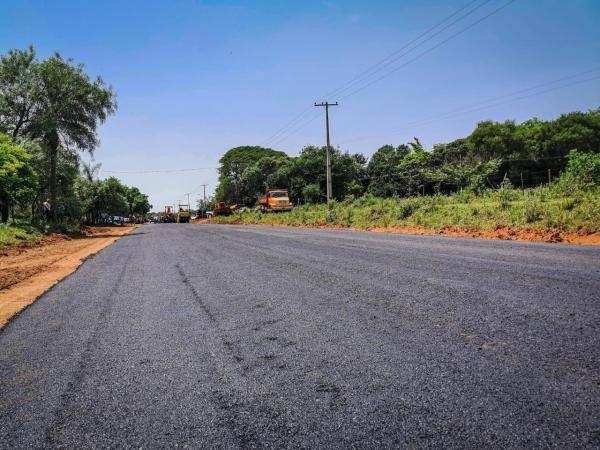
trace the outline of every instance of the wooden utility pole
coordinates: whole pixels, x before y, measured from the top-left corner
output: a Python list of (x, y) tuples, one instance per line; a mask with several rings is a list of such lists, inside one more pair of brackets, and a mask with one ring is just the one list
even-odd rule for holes
[(332, 199), (332, 192), (331, 169), (330, 144), (329, 125), (329, 121), (328, 108), (331, 106), (338, 106), (338, 103), (329, 103), (326, 101), (319, 103), (314, 103), (314, 107), (325, 107), (326, 125), (326, 139), (327, 143), (326, 152), (326, 166), (327, 188), (327, 202), (330, 202)]

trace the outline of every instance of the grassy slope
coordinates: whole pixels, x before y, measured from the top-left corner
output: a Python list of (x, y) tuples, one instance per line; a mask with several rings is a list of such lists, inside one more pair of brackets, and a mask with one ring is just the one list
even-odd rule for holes
[(291, 225), (308, 225), (315, 224), (363, 228), (397, 226), (421, 226), (437, 229), (447, 226), (455, 226), (482, 229), (491, 229), (501, 226), (525, 228), (533, 227), (569, 231), (575, 231), (585, 227), (591, 232), (600, 231), (600, 189), (567, 194), (553, 192), (546, 188), (538, 188), (524, 191), (509, 189), (490, 191), (480, 196), (465, 193), (448, 196), (432, 196), (397, 199), (362, 198), (351, 202), (336, 203), (328, 205), (301, 206), (290, 213), (264, 214), (254, 211), (234, 215), (230, 217), (219, 217), (212, 220), (227, 223), (238, 222), (249, 223), (285, 223)]
[(0, 247), (4, 247), (10, 245), (26, 241), (34, 240), (39, 238), (41, 234), (38, 230), (30, 225), (16, 222), (15, 224), (7, 223), (9, 224), (0, 224)]

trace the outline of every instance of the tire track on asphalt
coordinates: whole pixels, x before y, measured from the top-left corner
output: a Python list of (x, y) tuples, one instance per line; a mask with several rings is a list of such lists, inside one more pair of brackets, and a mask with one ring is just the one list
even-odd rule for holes
[[(240, 448), (254, 448), (264, 446), (263, 440), (264, 436), (260, 434), (254, 422), (258, 420), (279, 432), (274, 434), (278, 436), (289, 436), (293, 434), (297, 434), (299, 430), (286, 420), (284, 411), (269, 403), (262, 402), (258, 407), (249, 400), (245, 398), (249, 390), (247, 386), (252, 383), (247, 377), (248, 373), (252, 368), (240, 347), (230, 338), (219, 322), (218, 317), (208, 306), (203, 299), (201, 294), (190, 281), (190, 277), (183, 268), (182, 264), (178, 262), (175, 266), (183, 282), (187, 287), (195, 302), (207, 316), (216, 340), (212, 345), (217, 346), (221, 351), (211, 352), (216, 359), (220, 353), (226, 356), (226, 360), (218, 362), (214, 365), (220, 373), (221, 386), (213, 391), (212, 401), (222, 412), (224, 416), (224, 422), (233, 434), (237, 437)], [(237, 373), (236, 378), (232, 379), (233, 373)], [(245, 386), (244, 391), (237, 385)], [(209, 278), (214, 282), (215, 278)]]
[(77, 363), (73, 376), (60, 396), (59, 403), (53, 414), (53, 418), (45, 433), (45, 442), (52, 447), (58, 447), (57, 435), (61, 430), (72, 414), (67, 414), (68, 408), (73, 401), (77, 392), (82, 384), (87, 374), (87, 368), (91, 357), (98, 342), (101, 337), (107, 317), (117, 301), (116, 295), (125, 277), (126, 272), (133, 255), (133, 253), (129, 253), (120, 273), (114, 284), (107, 294), (103, 299), (103, 306), (98, 315), (96, 325), (91, 334), (84, 344), (84, 349)]
[[(248, 333), (256, 335), (262, 331), (268, 333), (253, 349), (259, 349), (255, 364), (249, 366), (248, 371), (259, 369), (267, 367), (279, 370), (286, 370), (286, 364), (276, 362), (279, 358), (288, 356), (288, 347), (297, 346), (296, 342), (285, 337), (276, 336), (270, 331), (272, 326), (286, 317), (289, 324), (289, 311), (282, 311), (277, 314), (281, 318), (258, 321), (245, 327)], [(318, 366), (309, 369), (302, 373), (302, 378), (299, 382), (305, 383), (307, 379), (313, 380), (312, 391), (317, 398), (322, 397), (331, 410), (345, 409), (346, 403), (346, 383), (340, 382), (339, 377), (332, 377), (326, 374), (327, 360), (323, 359)], [(272, 257), (268, 252), (260, 252), (260, 261), (257, 257), (256, 247), (250, 246), (253, 251), (247, 253), (253, 256), (251, 267), (260, 273), (278, 274), (276, 278), (281, 278), (284, 285), (294, 285), (294, 281), (287, 272), (293, 273), (296, 265), (290, 265), (287, 258)], [(217, 253), (212, 251), (208, 258), (213, 261), (220, 259), (237, 258), (236, 262), (243, 265), (244, 261), (239, 259), (238, 249), (233, 249), (232, 245), (240, 246), (238, 240), (228, 238), (226, 245), (222, 240)], [(247, 284), (243, 297), (249, 304), (256, 300), (264, 311), (272, 313), (276, 312), (277, 302), (271, 306), (268, 300), (260, 302), (260, 296), (265, 296), (269, 289), (265, 286), (266, 290), (257, 292), (249, 291)], [(326, 284), (322, 284), (319, 280), (323, 275), (317, 276), (316, 272), (312, 272), (307, 276), (318, 287), (314, 294), (321, 293), (324, 299), (332, 296), (332, 291)], [(214, 290), (222, 293), (223, 297), (232, 299), (240, 297), (239, 289), (233, 289), (229, 283), (219, 283)], [(334, 343), (330, 341), (329, 344), (340, 348), (337, 353), (352, 353), (353, 349), (345, 347), (343, 342), (338, 341)], [(211, 283), (222, 279), (217, 271), (212, 271), (210, 267), (204, 267), (205, 272), (209, 270)], [(262, 343), (276, 343), (279, 350), (283, 350), (284, 354), (273, 353), (272, 345), (267, 347)], [(284, 273), (279, 272), (282, 267), (292, 268)], [(322, 332), (315, 328), (311, 334), (318, 335)], [(257, 263), (266, 269), (256, 269)], [(192, 254), (191, 258), (201, 260)], [(300, 275), (304, 275), (303, 271), (298, 271)], [(304, 264), (297, 267), (305, 268)]]
[(189, 281), (188, 277), (183, 270), (183, 269), (179, 263), (176, 263), (175, 266), (183, 282), (189, 290), (194, 298), (206, 315), (211, 322), (217, 322), (213, 314), (206, 304), (203, 301), (200, 295), (195, 288)]

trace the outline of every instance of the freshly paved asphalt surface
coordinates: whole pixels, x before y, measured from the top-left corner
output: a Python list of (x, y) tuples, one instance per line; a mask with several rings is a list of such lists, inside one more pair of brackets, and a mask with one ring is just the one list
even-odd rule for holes
[(401, 447), (600, 447), (600, 248), (299, 229), (164, 224), (144, 226), (93, 257), (0, 331), (0, 448), (49, 447), (210, 447), (227, 448), (276, 447), (378, 448)]

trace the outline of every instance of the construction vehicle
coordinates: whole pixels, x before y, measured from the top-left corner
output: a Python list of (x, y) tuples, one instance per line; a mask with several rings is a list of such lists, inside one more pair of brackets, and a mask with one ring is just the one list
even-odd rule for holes
[(264, 197), (259, 197), (258, 200), (261, 212), (288, 211), (292, 210), (293, 206), (289, 199), (289, 194), (287, 189), (267, 189)]
[(189, 223), (190, 221), (190, 207), (189, 205), (185, 205), (179, 204), (179, 210), (177, 216), (177, 223)]
[(228, 206), (225, 202), (217, 202), (212, 212), (212, 216), (227, 216), (231, 215), (233, 211), (232, 207)]
[(169, 205), (165, 205), (164, 210), (161, 214), (160, 218), (160, 222), (165, 223), (171, 223), (175, 222), (175, 214), (174, 216), (173, 206)]

